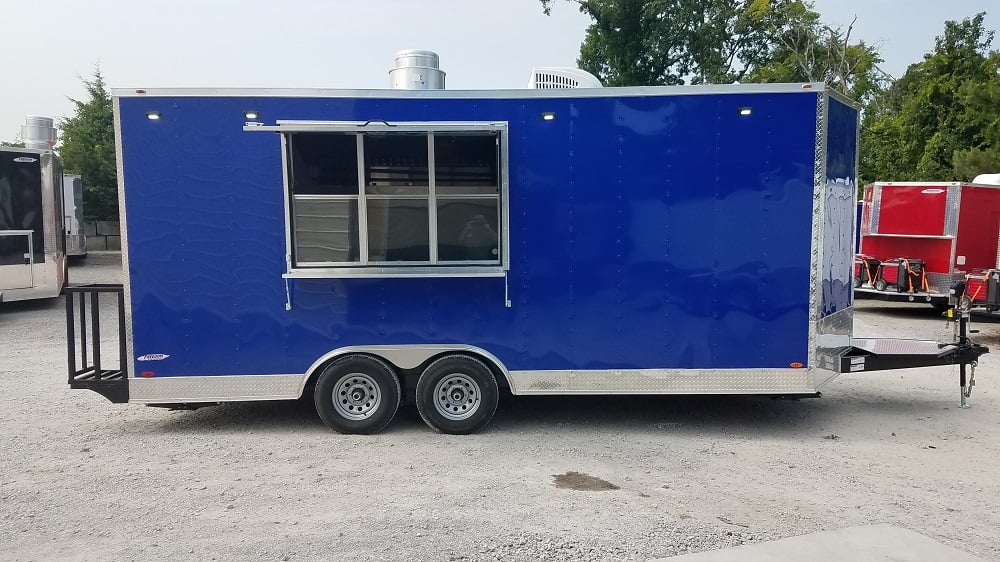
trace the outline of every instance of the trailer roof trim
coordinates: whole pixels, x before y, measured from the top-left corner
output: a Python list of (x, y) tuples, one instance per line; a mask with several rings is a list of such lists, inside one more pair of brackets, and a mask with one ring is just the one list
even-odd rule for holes
[[(735, 94), (774, 93), (809, 93), (834, 92), (821, 82), (811, 83), (739, 84), (672, 86), (613, 87), (603, 88), (551, 89), (437, 90), (365, 89), (293, 88), (153, 88), (149, 89), (123, 88), (112, 89), (113, 97), (288, 97), (339, 98), (375, 98), (398, 99), (405, 98), (462, 99), (581, 98), (601, 98), (608, 97)], [(838, 96), (849, 103), (854, 104), (842, 96)]]
[(43, 155), (50, 154), (54, 154), (54, 149), (42, 149), (28, 148), (12, 146), (0, 146), (0, 150), (7, 152), (29, 153), (34, 154)]

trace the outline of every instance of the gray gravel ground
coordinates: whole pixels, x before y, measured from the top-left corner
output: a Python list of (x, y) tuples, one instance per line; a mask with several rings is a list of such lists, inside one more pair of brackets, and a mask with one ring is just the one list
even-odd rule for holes
[[(906, 527), (979, 556), (1000, 560), (1000, 400), (996, 376), (1000, 356), (988, 355), (981, 364), (972, 410), (959, 410), (956, 368), (925, 369), (841, 377), (826, 387), (823, 398), (795, 401), (748, 397), (519, 398), (506, 401), (485, 433), (463, 437), (432, 434), (409, 407), (382, 433), (371, 437), (334, 435), (321, 423), (309, 401), (233, 404), (178, 413), (135, 405), (112, 405), (93, 392), (68, 390), (65, 379), (64, 307), (61, 300), (0, 305), (0, 559), (7, 560), (583, 560), (643, 560), (862, 524), (885, 523)], [(951, 329), (927, 306), (858, 302), (855, 335), (948, 339)], [(116, 255), (94, 254), (70, 271), (73, 282), (118, 280)], [(619, 485), (618, 490), (590, 491), (556, 488), (553, 477), (573, 470)], [(1000, 350), (1000, 324), (980, 323), (979, 340)]]

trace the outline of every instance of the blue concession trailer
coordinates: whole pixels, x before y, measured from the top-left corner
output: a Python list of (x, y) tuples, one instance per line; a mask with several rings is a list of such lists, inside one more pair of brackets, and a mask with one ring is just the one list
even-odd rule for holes
[[(852, 340), (852, 274), (858, 138), (858, 107), (818, 83), (682, 87), (474, 91), (418, 90), (118, 90), (114, 91), (125, 274), (123, 286), (74, 286), (68, 299), (70, 386), (98, 391), (113, 401), (176, 406), (235, 401), (295, 399), (312, 394), (323, 421), (340, 432), (371, 433), (388, 424), (401, 402), (413, 402), (432, 429), (451, 433), (475, 432), (490, 422), (500, 394), (734, 394), (813, 395), (838, 373), (920, 365), (970, 363), (986, 349), (966, 343), (895, 342), (893, 357), (877, 353), (878, 340)], [(119, 365), (110, 367), (85, 356), (88, 333), (98, 343), (95, 327), (82, 324), (101, 292), (117, 293), (121, 307)]]

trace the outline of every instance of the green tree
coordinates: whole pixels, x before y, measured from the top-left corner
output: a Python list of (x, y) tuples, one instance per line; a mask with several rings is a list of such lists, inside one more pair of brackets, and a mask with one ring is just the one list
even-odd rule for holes
[(861, 41), (852, 44), (850, 39), (854, 22), (846, 29), (823, 24), (818, 13), (812, 11), (811, 6), (803, 4), (785, 13), (785, 25), (774, 35), (778, 46), (773, 51), (771, 60), (760, 65), (749, 78), (753, 82), (823, 82), (859, 103), (866, 104), (886, 89), (890, 77), (881, 71), (878, 66), (883, 61), (876, 48)]
[(76, 107), (74, 115), (61, 120), (59, 127), (63, 131), (59, 151), (67, 173), (81, 174), (84, 185), (84, 212), (88, 219), (116, 220), (118, 216), (117, 187), (117, 173), (115, 149), (112, 100), (103, 77), (98, 67), (90, 79), (82, 79), (88, 99), (81, 101), (70, 98)]
[[(878, 88), (877, 65), (880, 61), (875, 49), (862, 43), (849, 44), (850, 32), (823, 26), (811, 3), (803, 0), (571, 0), (592, 19), (581, 48), (578, 64), (600, 78), (607, 86), (725, 83), (749, 81), (826, 81), (850, 95), (868, 96)], [(550, 12), (554, 0), (541, 0), (545, 13)]]
[(990, 49), (994, 34), (983, 26), (985, 12), (959, 22), (947, 21), (944, 34), (936, 39), (934, 51), (925, 55), (924, 60), (909, 67), (904, 75), (867, 105), (862, 128), (860, 174), (864, 180), (902, 181), (906, 180), (937, 181), (971, 180), (975, 174), (984, 171), (997, 171), (1000, 134), (998, 102), (1000, 98), (1000, 55)]

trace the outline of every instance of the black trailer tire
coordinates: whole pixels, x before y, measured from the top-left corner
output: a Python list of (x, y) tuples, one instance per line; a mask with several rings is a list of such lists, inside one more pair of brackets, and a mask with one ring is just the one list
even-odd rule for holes
[(879, 291), (884, 291), (886, 290), (888, 285), (886, 281), (883, 279), (877, 279), (874, 284), (874, 288)]
[(860, 277), (858, 276), (854, 276), (852, 281), (853, 285), (854, 288), (858, 288), (862, 286), (862, 281)]
[(383, 360), (367, 355), (349, 355), (340, 358), (328, 365), (318, 377), (314, 392), (314, 400), (317, 412), (325, 424), (336, 431), (347, 434), (373, 434), (384, 428), (393, 418), (400, 404), (401, 392), (399, 380), (393, 368)]
[(419, 377), (416, 389), (416, 404), (419, 414), (428, 426), (440, 433), (464, 435), (478, 432), (490, 422), (496, 410), (499, 398), (498, 384), (491, 370), (479, 359), (463, 355), (453, 355), (441, 358), (431, 363)]

